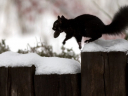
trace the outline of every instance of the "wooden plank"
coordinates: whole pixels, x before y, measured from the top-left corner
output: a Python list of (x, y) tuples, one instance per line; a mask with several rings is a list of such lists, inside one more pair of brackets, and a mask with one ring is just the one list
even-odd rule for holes
[(126, 53), (122, 52), (112, 52), (108, 53), (102, 52), (85, 52), (81, 54), (81, 72), (82, 86), (81, 93), (82, 91), (82, 96), (128, 96), (128, 71), (127, 58)]
[(125, 83), (126, 87), (126, 96), (128, 96), (128, 54), (127, 56), (127, 62), (125, 72), (125, 82), (126, 84)]
[(126, 78), (126, 71), (127, 69), (128, 70), (127, 68), (126, 70), (126, 61), (127, 61), (126, 58), (126, 53), (122, 52), (111, 52), (109, 53), (108, 54), (108, 63), (105, 64), (105, 82), (106, 96), (127, 96), (126, 93), (126, 81), (127, 83)]
[(67, 74), (63, 75), (60, 75), (60, 83), (59, 81), (60, 87), (59, 86), (60, 89), (60, 93), (62, 93), (58, 95), (63, 96), (73, 96), (72, 86), (71, 83), (71, 75)]
[(71, 78), (72, 92), (73, 96), (81, 96), (81, 73), (77, 73), (79, 74), (73, 74), (72, 73)]
[(103, 79), (104, 73), (104, 60), (103, 53), (99, 52), (82, 52), (81, 55), (81, 96), (105, 96), (104, 87), (104, 77)]
[(64, 74), (66, 75), (62, 74), (64, 75), (50, 74), (52, 75), (35, 75), (35, 96), (81, 96), (80, 93), (80, 83), (81, 85), (80, 78), (81, 74)]
[(12, 67), (14, 68), (10, 67), (9, 69), (10, 81), (10, 92), (9, 96), (35, 96), (34, 93), (34, 86), (33, 88), (34, 82), (34, 77), (35, 67), (33, 66), (31, 67)]
[(9, 96), (8, 93), (8, 87), (7, 84), (8, 86), (7, 80), (8, 82), (8, 68), (2, 67), (0, 67), (0, 96)]
[(58, 94), (59, 90), (59, 77), (60, 76), (56, 75), (52, 74), (54, 75), (35, 75), (34, 80), (35, 78), (34, 82), (35, 80), (35, 96), (59, 96), (59, 92)]
[(60, 80), (59, 83), (60, 81), (59, 85), (60, 83), (59, 92), (60, 90), (59, 94), (60, 92), (59, 96), (81, 96), (81, 74), (80, 73), (78, 74), (70, 74), (60, 75)]

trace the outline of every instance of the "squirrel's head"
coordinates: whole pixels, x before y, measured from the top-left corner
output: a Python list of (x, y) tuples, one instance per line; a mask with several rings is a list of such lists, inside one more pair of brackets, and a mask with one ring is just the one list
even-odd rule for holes
[(62, 17), (58, 16), (58, 19), (54, 22), (52, 30), (53, 29), (55, 31), (54, 34), (54, 38), (57, 38), (60, 34), (61, 33), (64, 31), (63, 25), (66, 19), (64, 16), (60, 16)]

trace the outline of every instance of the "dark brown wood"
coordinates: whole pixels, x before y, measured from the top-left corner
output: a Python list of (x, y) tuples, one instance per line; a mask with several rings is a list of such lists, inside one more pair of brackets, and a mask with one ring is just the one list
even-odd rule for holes
[(73, 92), (73, 94), (72, 92), (73, 96), (81, 96), (81, 73), (73, 75), (71, 75), (72, 80), (71, 81), (71, 83)]
[[(59, 81), (60, 87), (60, 91), (59, 89), (60, 93), (59, 91), (60, 94), (58, 95), (63, 96), (72, 96), (72, 90), (71, 85), (72, 87), (71, 82), (71, 76), (69, 75), (61, 75), (60, 78), (60, 83)], [(68, 85), (68, 86), (67, 87), (67, 85)]]
[(81, 91), (80, 93), (81, 89), (81, 74), (69, 74), (65, 75), (60, 75), (60, 94), (61, 92), (60, 96), (81, 96)]
[(128, 96), (128, 54), (127, 56), (127, 62), (125, 71), (126, 73), (125, 72), (125, 77), (126, 89), (126, 96)]
[(34, 79), (35, 83), (35, 95), (38, 96), (60, 96), (58, 94), (59, 86), (59, 82), (58, 84), (59, 79), (57, 75), (35, 75), (35, 81)]
[(128, 82), (127, 84), (128, 78), (128, 68), (126, 63), (127, 63), (126, 57), (126, 53), (122, 52), (108, 52), (110, 53), (102, 52), (83, 52), (81, 55), (81, 65), (82, 69), (81, 70), (82, 86), (81, 93), (82, 91), (82, 96), (128, 96)]
[(10, 92), (9, 96), (35, 96), (34, 93), (34, 87), (33, 89), (34, 81), (34, 77), (35, 67), (33, 66), (31, 67), (12, 67), (14, 68), (10, 67), (9, 69), (9, 73), (10, 77), (9, 75), (10, 85), (10, 87), (9, 94)]
[(81, 83), (80, 76), (82, 74), (70, 74), (62, 75), (53, 74), (49, 75), (35, 75), (35, 92), (36, 96), (81, 96), (80, 91), (80, 87)]
[(104, 65), (106, 65), (105, 68), (105, 82), (106, 96), (127, 96), (126, 93), (126, 82), (128, 82), (124, 80), (126, 80), (126, 59), (127, 61), (126, 57), (126, 53), (122, 52), (111, 52), (109, 53), (108, 54), (108, 62)]
[(30, 67), (10, 67), (8, 68), (4, 67), (0, 67), (0, 96), (128, 96), (128, 70), (127, 57), (125, 53), (123, 52), (112, 52), (108, 53), (104, 52), (83, 52), (81, 55), (81, 74), (71, 74), (59, 75), (55, 74), (47, 75), (35, 75), (35, 68), (34, 66)]
[(7, 84), (8, 80), (8, 68), (2, 67), (0, 67), (0, 96), (8, 96), (8, 82)]
[(103, 78), (104, 72), (104, 62), (103, 57), (101, 52), (84, 52), (82, 53), (81, 54), (81, 96), (105, 96), (104, 89), (104, 82)]

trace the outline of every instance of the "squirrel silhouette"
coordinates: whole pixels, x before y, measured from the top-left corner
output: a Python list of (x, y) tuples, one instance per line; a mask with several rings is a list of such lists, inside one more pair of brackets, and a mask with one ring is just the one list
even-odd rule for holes
[(102, 36), (102, 34), (117, 35), (122, 33), (122, 31), (126, 29), (128, 25), (128, 6), (123, 6), (125, 7), (121, 7), (118, 12), (114, 15), (114, 17), (112, 21), (109, 25), (105, 25), (99, 18), (93, 15), (85, 14), (79, 16), (73, 19), (68, 19), (63, 16), (58, 16), (58, 19), (54, 22), (52, 30), (53, 29), (55, 31), (54, 34), (54, 38), (57, 38), (60, 34), (60, 33), (64, 32), (66, 33), (66, 37), (63, 42), (64, 45), (65, 43), (68, 39), (69, 39), (73, 37), (75, 37), (76, 40), (79, 46), (79, 49), (81, 49), (81, 43), (82, 37), (89, 37), (90, 39), (85, 41), (85, 43), (88, 43), (93, 41), (96, 40)]

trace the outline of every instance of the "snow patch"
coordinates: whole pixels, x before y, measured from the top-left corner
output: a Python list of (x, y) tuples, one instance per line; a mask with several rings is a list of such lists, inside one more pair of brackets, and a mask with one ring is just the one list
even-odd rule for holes
[(0, 66), (10, 67), (8, 66), (15, 67), (22, 67), (26, 66), (31, 67), (33, 65), (35, 65), (36, 69), (36, 74), (73, 74), (80, 73), (81, 71), (81, 67), (80, 63), (74, 60), (70, 59), (55, 57), (42, 57), (34, 53), (22, 54), (17, 53), (8, 51), (9, 52), (5, 52), (1, 54), (0, 55)]
[(89, 42), (91, 43), (84, 44), (84, 49), (83, 47), (82, 52), (105, 52), (118, 51), (127, 52), (128, 50), (128, 41), (123, 39), (119, 39), (111, 40), (98, 39), (98, 40), (93, 41), (95, 42)]

